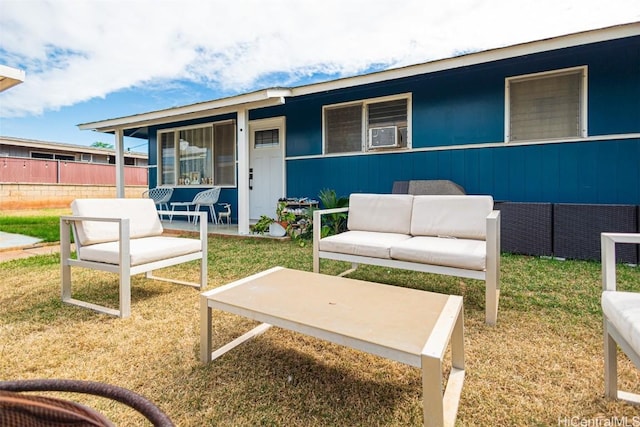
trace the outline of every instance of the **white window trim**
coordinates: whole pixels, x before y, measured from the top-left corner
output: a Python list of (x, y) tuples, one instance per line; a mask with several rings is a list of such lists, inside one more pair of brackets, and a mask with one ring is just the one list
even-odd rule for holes
[[(322, 116), (322, 151), (323, 155), (351, 155), (355, 153), (404, 151), (412, 148), (412, 92), (380, 97), (363, 99), (327, 105), (323, 105)], [(406, 147), (402, 147), (382, 150), (378, 149), (368, 149), (367, 138), (368, 140), (367, 123), (367, 105), (370, 104), (397, 100), (400, 99), (407, 99), (407, 142)], [(326, 134), (325, 130), (326, 122), (326, 110), (329, 109), (349, 106), (354, 105), (362, 105), (361, 149), (359, 152), (339, 153), (327, 153), (326, 148)]]
[(510, 84), (513, 82), (518, 82), (537, 79), (547, 76), (559, 76), (567, 74), (572, 74), (579, 70), (582, 74), (581, 98), (580, 113), (581, 135), (576, 138), (588, 138), (588, 65), (580, 66), (528, 74), (509, 77), (505, 78), (505, 105), (504, 128), (504, 139), (505, 143), (510, 143)]
[[(219, 121), (204, 123), (186, 126), (167, 128), (160, 129), (156, 133), (157, 165), (156, 166), (157, 172), (156, 181), (156, 185), (166, 185), (161, 183), (162, 167), (161, 139), (160, 134), (174, 132), (176, 136), (180, 131), (210, 127), (213, 135), (215, 125), (222, 125), (235, 122), (233, 118)], [(218, 186), (222, 188), (237, 188), (237, 139), (234, 143), (234, 156), (236, 167), (236, 176), (234, 185), (226, 185), (206, 184), (201, 186), (207, 187)], [(174, 167), (174, 182), (177, 182), (172, 187), (190, 187), (177, 184), (178, 180), (178, 168)], [(178, 141), (174, 140), (174, 159), (179, 158), (178, 154), (179, 146)]]

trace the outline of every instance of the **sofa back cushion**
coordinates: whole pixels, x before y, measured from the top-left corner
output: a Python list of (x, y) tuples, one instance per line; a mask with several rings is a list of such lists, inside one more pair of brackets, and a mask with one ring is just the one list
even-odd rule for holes
[[(74, 216), (98, 217), (103, 218), (130, 218), (130, 239), (160, 235), (164, 232), (158, 216), (154, 201), (150, 199), (140, 199), (106, 198), (104, 199), (77, 199), (72, 202), (71, 207)], [(111, 222), (84, 221), (76, 223), (76, 238), (82, 247), (97, 243), (119, 241), (119, 223)]]
[(434, 236), (462, 238), (481, 240), (486, 240), (486, 217), (493, 211), (493, 198), (489, 196), (469, 195), (422, 195), (414, 197), (411, 227), (411, 234), (415, 236)]
[(355, 231), (374, 231), (392, 233), (409, 234), (411, 221), (413, 197), (412, 195), (397, 194), (369, 194), (355, 193), (350, 195), (349, 202), (348, 229)]

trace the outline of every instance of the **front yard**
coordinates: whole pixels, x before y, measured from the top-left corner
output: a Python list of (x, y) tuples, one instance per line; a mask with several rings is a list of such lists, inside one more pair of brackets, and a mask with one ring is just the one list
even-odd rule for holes
[[(205, 366), (199, 362), (199, 293), (195, 289), (134, 277), (132, 281), (132, 317), (121, 320), (60, 302), (59, 255), (49, 255), (0, 263), (0, 379), (69, 378), (107, 382), (139, 392), (160, 406), (178, 426), (241, 426), (256, 425), (293, 426), (376, 425), (405, 426), (422, 424), (421, 377), (418, 369), (276, 328)], [(466, 375), (458, 416), (458, 425), (582, 425), (570, 423), (627, 418), (631, 423), (639, 408), (604, 399), (602, 318), (600, 304), (600, 263), (502, 255), (502, 286), (497, 327), (484, 324), (484, 289), (481, 281), (364, 266), (348, 277), (464, 296)], [(311, 245), (301, 246), (297, 242), (211, 236), (209, 242), (209, 288), (213, 288), (276, 265), (311, 271)], [(91, 301), (115, 304), (117, 296), (117, 277), (96, 271), (74, 269), (75, 290)], [(73, 395), (73, 399), (94, 407), (122, 426), (146, 425), (143, 418), (120, 404), (91, 396)], [(214, 315), (214, 345), (222, 345), (248, 329), (248, 320), (217, 311)], [(640, 393), (640, 374), (623, 355), (619, 355), (620, 387)], [(640, 269), (619, 265), (619, 287), (640, 291)], [(195, 280), (199, 272), (195, 263), (172, 268), (171, 274)], [(345, 269), (345, 264), (323, 261), (322, 271), (333, 275)]]

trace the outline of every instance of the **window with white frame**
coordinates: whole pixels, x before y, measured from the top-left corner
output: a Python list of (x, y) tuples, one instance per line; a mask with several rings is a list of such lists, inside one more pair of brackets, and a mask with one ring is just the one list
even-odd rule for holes
[(235, 122), (228, 121), (218, 123), (158, 131), (158, 150), (160, 158), (158, 181), (158, 185), (205, 185), (235, 186)]
[(256, 130), (254, 133), (254, 148), (273, 147), (278, 146), (280, 141), (280, 129), (276, 128), (272, 128), (274, 129)]
[(505, 140), (513, 142), (524, 141), (585, 137), (587, 133), (586, 118), (586, 95), (587, 67), (578, 67), (550, 72), (507, 78), (505, 86), (506, 95), (505, 100)]
[(358, 152), (409, 147), (411, 99), (410, 94), (406, 94), (390, 97), (378, 98), (336, 105), (325, 106), (323, 110), (323, 120), (324, 154)]

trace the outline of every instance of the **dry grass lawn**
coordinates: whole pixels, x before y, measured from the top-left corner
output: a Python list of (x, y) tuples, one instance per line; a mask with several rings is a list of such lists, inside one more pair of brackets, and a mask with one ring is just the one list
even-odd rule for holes
[[(74, 306), (63, 305), (60, 300), (59, 256), (51, 255), (0, 263), (0, 379), (49, 378), (72, 378), (106, 382), (134, 390), (155, 402), (180, 426), (416, 426), (422, 424), (421, 377), (418, 369), (276, 328), (230, 352), (206, 366), (199, 362), (198, 290), (137, 277), (133, 279), (131, 318), (117, 319)], [(639, 408), (603, 399), (602, 317), (600, 310), (600, 264), (595, 262), (562, 261), (505, 255), (502, 261), (502, 293), (497, 327), (484, 325), (484, 285), (478, 281), (363, 266), (350, 277), (464, 296), (465, 312), (466, 378), (457, 420), (460, 426), (535, 425), (587, 425), (575, 423), (626, 418), (629, 423), (640, 413)], [(291, 242), (251, 239), (210, 237), (209, 289), (276, 265), (311, 270), (311, 248)], [(116, 276), (87, 270), (73, 269), (74, 290), (80, 297), (114, 305), (117, 297)], [(97, 408), (120, 426), (144, 426), (146, 421), (127, 407), (101, 398), (79, 395), (63, 395)], [(221, 345), (246, 331), (251, 321), (217, 311), (214, 315), (214, 345)], [(640, 373), (620, 354), (620, 386), (640, 393)], [(640, 291), (640, 269), (620, 265), (619, 280), (624, 288)], [(197, 279), (198, 271), (196, 263), (172, 268), (166, 274)], [(335, 275), (346, 265), (327, 261), (322, 270)]]

